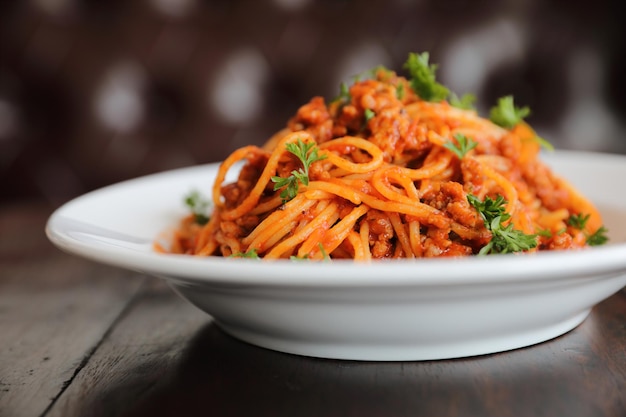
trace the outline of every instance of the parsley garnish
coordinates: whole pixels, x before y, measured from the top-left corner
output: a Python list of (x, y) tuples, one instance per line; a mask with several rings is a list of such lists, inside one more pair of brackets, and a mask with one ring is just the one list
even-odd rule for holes
[[(351, 77), (353, 83), (354, 83), (369, 79), (376, 79), (379, 74), (379, 72), (383, 72), (383, 77), (388, 78), (395, 74), (394, 72), (388, 69), (382, 65), (377, 66), (361, 72)], [(351, 102), (352, 97), (349, 91), (349, 85), (345, 82), (340, 82), (340, 94), (331, 101), (332, 103), (339, 102), (347, 103)]]
[[(605, 244), (608, 240), (606, 234), (609, 230), (602, 226), (592, 234), (586, 237), (586, 243), (590, 246), (597, 246)], [(590, 217), (590, 214), (585, 214), (580, 213), (580, 214), (571, 214), (567, 220), (567, 224), (579, 230), (584, 230)]]
[(394, 73), (383, 65), (378, 65), (378, 66), (365, 70), (357, 74), (352, 77), (355, 83), (364, 80), (377, 78), (378, 72), (380, 71), (384, 72), (386, 78), (387, 78)]
[(581, 213), (581, 214), (571, 214), (567, 220), (567, 224), (579, 230), (583, 230), (585, 228), (586, 224), (590, 217), (589, 213), (587, 215)]
[[(286, 188), (280, 193), (281, 199), (282, 197), (284, 203), (294, 198), (297, 194), (299, 186), (298, 185), (298, 180), (297, 176), (301, 175), (300, 173), (292, 170), (292, 175), (286, 178), (275, 176), (270, 179), (275, 182), (274, 191), (284, 187)], [(308, 182), (308, 175), (307, 180)]]
[(301, 162), (304, 167), (292, 171), (290, 176), (286, 178), (278, 176), (274, 176), (270, 179), (275, 183), (273, 190), (276, 191), (284, 187), (286, 188), (280, 194), (284, 203), (294, 198), (297, 194), (300, 182), (305, 186), (309, 184), (309, 169), (312, 163), (326, 158), (326, 155), (318, 155), (318, 149), (314, 142), (305, 143), (299, 138), (296, 143), (288, 143), (286, 147), (288, 151), (296, 156)]
[(239, 252), (231, 254), (230, 257), (235, 258), (243, 258), (256, 259), (260, 259), (256, 247), (245, 252)]
[(503, 223), (510, 219), (510, 215), (505, 212), (505, 208), (506, 200), (500, 195), (494, 200), (487, 196), (484, 201), (480, 201), (475, 195), (468, 194), (467, 199), (470, 204), (475, 207), (482, 218), (486, 227), (492, 234), (491, 241), (479, 251), (479, 255), (483, 255), (501, 253), (501, 254), (517, 252), (528, 250), (537, 246), (536, 235), (528, 235), (519, 230), (513, 229), (513, 223), (503, 226)]
[(495, 200), (491, 199), (490, 197), (486, 197), (484, 201), (479, 200), (477, 197), (471, 194), (468, 194), (467, 197), (469, 203), (476, 208), (481, 216), (485, 222), (490, 222), (494, 218), (505, 214), (505, 209), (506, 201), (502, 195), (498, 195)]
[(405, 97), (405, 90), (404, 83), (401, 82), (396, 85), (396, 96), (398, 100), (403, 100)]
[(338, 96), (333, 99), (333, 103), (339, 101), (349, 103), (351, 100), (351, 96), (350, 94), (348, 85), (344, 82), (343, 81), (340, 85), (340, 92)]
[[(318, 242), (318, 247), (322, 255), (324, 261), (330, 261), (332, 260), (328, 254), (327, 253), (321, 242)], [(290, 260), (295, 261), (309, 260), (309, 256), (306, 254), (302, 257), (301, 257), (294, 255), (290, 256)]]
[(548, 229), (541, 229), (537, 231), (537, 235), (543, 237), (548, 238), (552, 238), (553, 236), (553, 232)]
[(497, 125), (505, 128), (510, 129), (519, 123), (530, 114), (530, 109), (527, 107), (520, 108), (515, 106), (514, 103), (513, 96), (509, 96), (501, 97), (498, 101), (498, 104), (491, 109), (490, 114), (490, 120)]
[(589, 246), (599, 246), (604, 244), (608, 242), (609, 238), (606, 234), (609, 231), (603, 226), (602, 226), (592, 234), (587, 237), (586, 242)]
[(554, 146), (547, 140), (537, 135), (535, 135), (534, 140), (539, 143), (540, 146), (549, 151), (553, 151), (554, 150)]
[(322, 255), (324, 261), (330, 261), (331, 259), (321, 242), (319, 242), (318, 245), (320, 251)]
[(457, 155), (459, 159), (462, 159), (471, 149), (475, 148), (478, 144), (477, 142), (471, 139), (460, 133), (456, 133), (454, 136), (457, 142), (456, 144), (452, 141), (446, 142), (443, 146), (451, 151)]
[(476, 97), (472, 94), (465, 94), (460, 98), (454, 93), (450, 94), (449, 102), (453, 107), (466, 110), (475, 110), (474, 103), (476, 101)]
[(554, 233), (551, 230), (547, 229), (541, 229), (536, 232), (537, 236), (539, 236), (547, 238), (551, 238), (556, 235), (557, 236), (562, 234), (566, 232), (567, 230), (565, 227), (558, 230)]
[(372, 110), (368, 108), (367, 107), (364, 111), (365, 122), (367, 122), (372, 118), (375, 116), (375, 112)]
[(195, 222), (201, 225), (206, 224), (209, 220), (208, 210), (210, 206), (210, 201), (202, 196), (197, 190), (192, 190), (184, 199), (184, 203), (189, 207), (195, 218)]
[(429, 64), (429, 52), (423, 52), (422, 54), (410, 53), (408, 58), (404, 66), (408, 70), (411, 77), (410, 83), (411, 87), (420, 98), (427, 101), (436, 102), (443, 101), (449, 94), (449, 89), (443, 85), (436, 82), (435, 73), (437, 69), (437, 64)]

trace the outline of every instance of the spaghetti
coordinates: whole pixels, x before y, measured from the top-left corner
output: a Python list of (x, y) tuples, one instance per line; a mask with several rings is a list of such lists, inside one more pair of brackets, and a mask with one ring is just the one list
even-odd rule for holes
[[(475, 110), (455, 107), (449, 99), (429, 100), (415, 92), (429, 90), (419, 87), (419, 74), (411, 80), (384, 68), (377, 68), (371, 78), (355, 82), (338, 98), (328, 104), (319, 96), (301, 107), (287, 125), (262, 147), (247, 146), (235, 151), (221, 164), (212, 190), (213, 210), (207, 224), (199, 224), (192, 215), (182, 220), (167, 252), (207, 256), (248, 256), (264, 258), (335, 259), (345, 258), (359, 260), (453, 256), (581, 248), (594, 243), (593, 237), (604, 233), (601, 216), (593, 204), (565, 180), (551, 171), (539, 158), (541, 141), (529, 125), (520, 119), (508, 126), (480, 116)], [(235, 183), (225, 184), (226, 174), (240, 161), (245, 162)], [(427, 82), (442, 87), (434, 81), (434, 66), (425, 66), (432, 76)], [(427, 55), (413, 55), (427, 64)]]

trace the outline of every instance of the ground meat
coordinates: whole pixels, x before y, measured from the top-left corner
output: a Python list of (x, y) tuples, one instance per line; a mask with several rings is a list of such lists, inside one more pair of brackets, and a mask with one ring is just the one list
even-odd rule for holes
[(234, 222), (239, 226), (243, 236), (247, 236), (260, 222), (259, 216), (250, 214), (248, 214), (239, 218)]
[(228, 184), (221, 187), (221, 193), (224, 199), (224, 204), (227, 209), (231, 209), (237, 206), (242, 199), (243, 201), (242, 196), (245, 191), (246, 190), (242, 190), (238, 183), (234, 183)]
[(485, 177), (482, 173), (482, 170), (479, 162), (472, 158), (463, 158), (461, 165), (463, 176), (462, 180), (464, 185), (464, 189), (466, 193), (470, 193), (476, 195), (480, 195), (485, 183)]
[(369, 226), (369, 236), (370, 250), (373, 258), (390, 258), (393, 254), (393, 249), (394, 229), (387, 215), (377, 210), (370, 210), (363, 221), (368, 222)]
[(556, 210), (567, 205), (569, 200), (569, 195), (568, 191), (560, 188), (558, 182), (549, 168), (541, 163), (533, 163), (524, 167), (523, 178), (528, 184), (530, 188), (534, 190), (537, 196), (548, 210)]
[(320, 124), (331, 118), (323, 98), (318, 96), (313, 98), (306, 104), (300, 107), (294, 117), (288, 122), (288, 126), (293, 130), (302, 130), (314, 125)]
[(248, 156), (248, 163), (244, 165), (236, 182), (222, 186), (221, 191), (224, 198), (224, 203), (227, 209), (230, 209), (239, 205), (246, 197), (257, 182), (268, 160), (268, 154), (264, 152), (261, 151), (252, 153)]
[(466, 194), (461, 184), (453, 181), (445, 181), (447, 182), (434, 183), (423, 196), (423, 201), (431, 206), (436, 208), (442, 212), (446, 212), (452, 219), (458, 223), (471, 228), (479, 227), (482, 223), (481, 219), (474, 208), (467, 202)]
[(498, 145), (500, 151), (502, 155), (509, 159), (513, 161), (517, 161), (520, 157), (521, 151), (521, 144), (519, 140), (516, 140), (516, 137), (510, 134), (508, 134), (503, 136)]
[(220, 226), (220, 229), (224, 235), (238, 238), (242, 236), (243, 232), (241, 228), (236, 222), (232, 221), (222, 221), (219, 226)]
[(423, 257), (444, 257), (467, 256), (473, 253), (472, 247), (450, 239), (450, 233), (444, 229), (432, 228), (428, 228), (425, 238), (423, 241)]
[(312, 134), (317, 142), (321, 143), (331, 139), (333, 136), (333, 121), (326, 105), (322, 97), (314, 97), (310, 102), (300, 107), (295, 115), (288, 123), (289, 130), (296, 131), (305, 130)]
[(554, 234), (554, 235), (541, 244), (540, 249), (545, 250), (560, 250), (569, 249), (574, 247), (573, 243), (573, 239), (571, 235), (567, 233)]
[(347, 104), (342, 106), (337, 117), (335, 130), (341, 129), (346, 133), (337, 136), (351, 135), (356, 136), (363, 129), (364, 125), (363, 111), (358, 109), (358, 107), (352, 104)]
[(393, 108), (384, 110), (370, 121), (371, 129), (376, 132), (369, 140), (382, 149), (385, 161), (391, 162), (404, 151), (406, 141), (404, 139), (407, 135), (408, 129), (410, 122), (407, 116), (401, 113), (399, 108)]

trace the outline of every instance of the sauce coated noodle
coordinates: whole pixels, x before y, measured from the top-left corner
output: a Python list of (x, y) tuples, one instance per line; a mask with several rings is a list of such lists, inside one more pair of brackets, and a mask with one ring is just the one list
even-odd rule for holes
[[(382, 68), (370, 79), (353, 83), (345, 97), (328, 104), (319, 96), (300, 108), (285, 128), (272, 137), (263, 147), (247, 146), (233, 152), (221, 165), (212, 192), (214, 208), (206, 225), (198, 224), (192, 215), (182, 220), (168, 248), (157, 245), (158, 250), (202, 256), (257, 256), (264, 259), (297, 258), (307, 259), (344, 258), (359, 260), (476, 255), (492, 241), (495, 232), (468, 199), (469, 194), (479, 201), (505, 199), (503, 224), (532, 239), (533, 244), (522, 251), (533, 251), (581, 248), (587, 246), (587, 238), (603, 226), (601, 216), (591, 202), (566, 181), (555, 174), (540, 159), (540, 142), (529, 125), (521, 121), (511, 128), (504, 128), (470, 110), (455, 108), (447, 101), (430, 102), (422, 99), (412, 90), (409, 80)], [(236, 182), (224, 184), (226, 173), (242, 159), (245, 163)], [(304, 157), (316, 153), (307, 167), (290, 149), (306, 150)], [(286, 184), (291, 180), (292, 196), (287, 195), (287, 184), (277, 189), (279, 178)], [(584, 225), (572, 224), (571, 217), (585, 218)], [(290, 178), (294, 172), (306, 172), (306, 178)]]

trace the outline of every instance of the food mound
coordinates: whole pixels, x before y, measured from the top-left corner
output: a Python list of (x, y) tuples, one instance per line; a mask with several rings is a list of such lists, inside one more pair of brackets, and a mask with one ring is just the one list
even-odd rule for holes
[[(220, 166), (212, 191), (212, 213), (200, 209), (207, 205), (196, 192), (186, 199), (193, 212), (180, 223), (165, 252), (208, 256), (303, 259), (351, 259), (358, 260), (445, 257), (572, 249), (604, 243), (607, 239), (599, 212), (584, 196), (540, 160), (540, 148), (551, 146), (524, 121), (530, 109), (516, 107), (511, 96), (501, 98), (486, 119), (476, 114), (470, 94), (459, 98), (435, 80), (436, 65), (429, 64), (428, 53), (410, 54), (406, 64), (407, 78), (380, 66), (354, 81), (352, 86), (342, 85), (340, 95), (328, 103), (320, 96), (300, 107), (284, 129), (273, 136), (263, 147), (247, 146), (233, 152)], [(225, 176), (243, 160), (236, 182), (225, 184)]]

